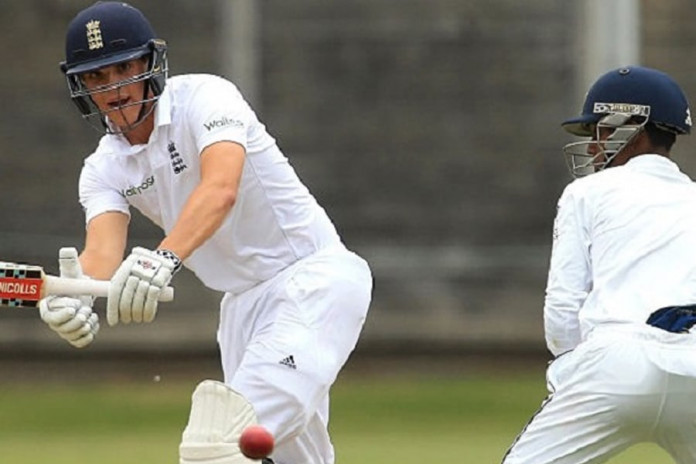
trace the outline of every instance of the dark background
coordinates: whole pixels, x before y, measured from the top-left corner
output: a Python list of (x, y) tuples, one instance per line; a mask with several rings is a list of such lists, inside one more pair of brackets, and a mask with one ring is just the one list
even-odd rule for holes
[[(570, 179), (560, 149), (569, 140), (559, 122), (579, 111), (578, 74), (583, 65), (575, 51), (578, 15), (573, 3), (554, 0), (259, 0), (259, 98), (253, 105), (307, 185), (330, 214), (348, 246), (371, 262), (375, 277), (374, 301), (360, 346), (360, 352), (423, 353), (501, 350), (544, 352), (541, 317), (552, 221), (557, 197)], [(83, 122), (70, 101), (58, 64), (63, 58), (64, 29), (75, 14), (92, 1), (70, 0), (3, 0), (0, 21), (0, 58), (4, 64), (0, 79), (0, 160), (1, 260), (38, 263), (55, 273), (58, 247), (83, 245), (83, 217), (77, 198), (77, 179), (83, 158), (89, 154), (100, 135)], [(169, 352), (214, 353), (218, 294), (204, 289), (187, 271), (176, 279), (177, 301), (162, 307), (154, 325), (103, 328), (90, 353)], [(148, 15), (159, 36), (169, 41), (170, 75), (194, 72), (223, 73), (222, 1), (145, 0), (132, 3)], [(694, 14), (687, 0), (641, 1), (642, 64), (663, 69), (675, 77), (690, 96), (696, 92)], [(0, 347), (3, 352), (84, 356), (50, 333), (33, 310), (0, 310)], [(161, 238), (160, 232), (134, 213), (131, 245), (154, 246)], [(689, 174), (696, 173), (692, 139), (678, 142), (675, 157)]]

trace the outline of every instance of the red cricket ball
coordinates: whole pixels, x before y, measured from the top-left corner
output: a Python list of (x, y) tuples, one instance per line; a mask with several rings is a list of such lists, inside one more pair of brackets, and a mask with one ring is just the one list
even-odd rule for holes
[(262, 459), (268, 456), (273, 451), (274, 445), (274, 439), (270, 432), (263, 427), (258, 425), (253, 425), (246, 428), (242, 433), (239, 440), (239, 445), (242, 452), (245, 456), (251, 459)]

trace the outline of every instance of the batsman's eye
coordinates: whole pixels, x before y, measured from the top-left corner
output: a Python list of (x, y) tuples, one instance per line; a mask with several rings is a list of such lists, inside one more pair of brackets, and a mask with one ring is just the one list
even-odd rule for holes
[(87, 72), (81, 75), (81, 80), (85, 86), (93, 86), (98, 84), (102, 82), (104, 78), (103, 79), (103, 74), (97, 71), (92, 72)]
[(132, 68), (132, 64), (131, 60), (126, 62), (120, 63), (116, 65), (116, 68), (118, 72), (122, 74), (128, 72)]

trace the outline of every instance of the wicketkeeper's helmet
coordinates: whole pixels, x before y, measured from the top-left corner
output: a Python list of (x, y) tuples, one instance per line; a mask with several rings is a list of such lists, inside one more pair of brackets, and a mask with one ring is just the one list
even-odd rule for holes
[(584, 150), (590, 142), (577, 142), (566, 145), (564, 152), (568, 155), (570, 168), (575, 177), (602, 169), (648, 124), (652, 124), (658, 129), (677, 135), (690, 133), (692, 124), (688, 101), (680, 86), (668, 75), (658, 70), (637, 66), (614, 69), (600, 77), (591, 87), (586, 97), (581, 115), (563, 122), (562, 127), (567, 131), (575, 135), (599, 139), (599, 128), (611, 128), (613, 133), (603, 145), (602, 155), (604, 160), (600, 162)]

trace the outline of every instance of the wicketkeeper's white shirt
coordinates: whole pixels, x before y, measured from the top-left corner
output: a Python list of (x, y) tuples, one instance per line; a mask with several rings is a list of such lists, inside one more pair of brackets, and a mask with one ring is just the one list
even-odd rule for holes
[(108, 211), (119, 211), (129, 215), (129, 207), (133, 205), (167, 233), (172, 229), (184, 205), (200, 179), (200, 154), (205, 147), (220, 141), (237, 142), (246, 149), (246, 158), (236, 204), (217, 232), (184, 263), (209, 287), (219, 291), (239, 293), (269, 278), (296, 261), (320, 249), (341, 243), (332, 222), (297, 176), (287, 160), (235, 86), (227, 80), (212, 75), (192, 74), (169, 78), (156, 109), (155, 129), (148, 144), (132, 146), (121, 136), (104, 135), (95, 152), (86, 159), (80, 176), (79, 195), (88, 222), (96, 216)]
[(567, 186), (560, 199), (554, 227), (554, 238), (544, 310), (546, 341), (551, 352), (557, 355), (574, 348), (596, 327), (612, 323), (644, 325), (651, 312), (666, 306), (696, 303), (696, 186), (670, 159), (657, 155), (642, 155), (630, 160), (626, 165), (607, 169), (575, 181)]

